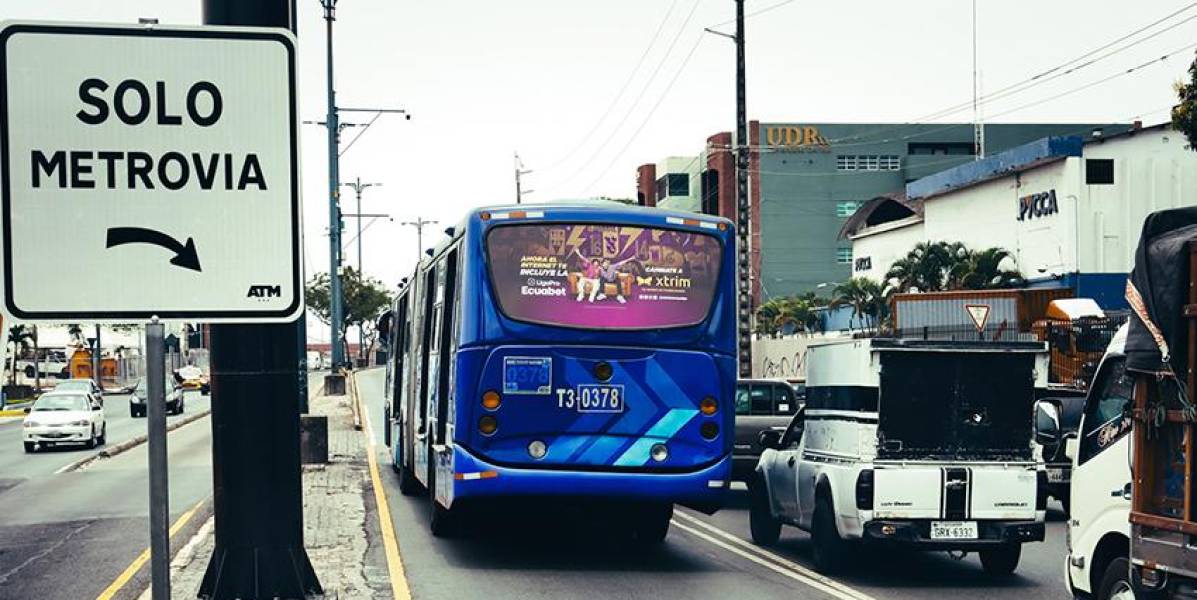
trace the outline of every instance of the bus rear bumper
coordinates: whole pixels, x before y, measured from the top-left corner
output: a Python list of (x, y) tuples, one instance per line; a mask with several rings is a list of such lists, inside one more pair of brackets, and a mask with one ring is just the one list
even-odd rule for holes
[(573, 471), (569, 470), (516, 468), (500, 466), (487, 462), (459, 446), (454, 448), (454, 499), (516, 496), (573, 497), (619, 501), (667, 502), (681, 504), (710, 514), (722, 507), (729, 486), (732, 464), (730, 455), (707, 467), (690, 472)]

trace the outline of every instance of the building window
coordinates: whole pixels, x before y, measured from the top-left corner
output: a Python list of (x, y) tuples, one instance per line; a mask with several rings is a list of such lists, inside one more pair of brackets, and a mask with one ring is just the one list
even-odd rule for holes
[(1092, 185), (1096, 184), (1103, 185), (1110, 185), (1114, 184), (1114, 163), (1113, 159), (1086, 159), (1086, 183)]
[(967, 142), (920, 142), (918, 143), (909, 143), (907, 153), (911, 155), (973, 155), (975, 152), (975, 144)]
[(836, 260), (837, 264), (852, 264), (852, 257), (853, 255), (851, 247), (842, 247), (837, 249)]
[(657, 180), (658, 199), (677, 196), (689, 196), (689, 175), (684, 173), (669, 173)]
[(850, 217), (857, 210), (860, 205), (858, 202), (852, 201), (842, 201), (836, 203), (836, 213), (837, 217), (844, 218)]
[(838, 155), (836, 159), (836, 168), (840, 171), (897, 171), (901, 169), (901, 158), (896, 155)]

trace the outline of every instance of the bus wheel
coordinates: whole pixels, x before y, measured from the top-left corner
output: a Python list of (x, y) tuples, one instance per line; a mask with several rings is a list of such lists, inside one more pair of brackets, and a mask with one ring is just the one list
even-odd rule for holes
[(407, 496), (415, 496), (419, 495), (424, 491), (422, 486), (414, 474), (414, 470), (411, 466), (410, 461), (410, 456), (406, 449), (403, 439), (403, 435), (401, 434), (395, 438), (396, 446), (400, 454), (397, 461), (393, 461), (393, 467), (398, 474), (399, 482), (399, 489), (402, 495)]
[(636, 512), (633, 534), (636, 541), (644, 545), (655, 545), (663, 543), (667, 536), (673, 514), (673, 507), (671, 503), (662, 506), (654, 505), (645, 507)]
[(415, 496), (419, 495), (424, 491), (415, 476), (413, 470), (405, 464), (397, 467), (399, 475), (399, 488), (402, 495), (407, 496)]

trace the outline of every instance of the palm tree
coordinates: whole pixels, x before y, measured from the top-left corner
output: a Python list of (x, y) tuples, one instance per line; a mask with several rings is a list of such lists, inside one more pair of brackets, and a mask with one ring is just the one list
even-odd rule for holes
[(836, 286), (834, 291), (836, 295), (832, 302), (832, 307), (845, 306), (851, 306), (853, 312), (852, 317), (860, 319), (862, 331), (868, 327), (868, 317), (872, 317), (872, 325), (875, 327), (880, 324), (885, 312), (885, 295), (881, 284), (871, 279), (864, 277), (857, 277), (848, 280)]
[(781, 311), (781, 307), (779, 299), (771, 299), (758, 306), (756, 313), (756, 334), (763, 336), (767, 336), (774, 337), (778, 332), (777, 319)]
[(13, 349), (11, 356), (11, 371), (9, 379), (9, 385), (16, 385), (17, 364), (17, 360), (20, 355), (30, 347), (30, 342), (34, 335), (26, 325), (19, 324), (10, 326), (9, 331), (9, 343)]
[(1026, 283), (1018, 269), (1004, 268), (1006, 261), (1013, 263), (1013, 256), (1009, 251), (995, 246), (979, 251), (968, 253), (967, 259), (955, 265), (950, 276), (953, 289), (981, 290), (1020, 287)]

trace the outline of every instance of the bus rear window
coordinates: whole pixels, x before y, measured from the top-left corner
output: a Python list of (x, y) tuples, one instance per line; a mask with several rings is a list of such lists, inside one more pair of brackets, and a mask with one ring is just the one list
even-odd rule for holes
[(690, 326), (704, 321), (711, 307), (718, 279), (722, 247), (717, 237), (705, 234), (664, 229), (592, 224), (544, 224), (499, 225), (488, 234), (487, 249), (491, 280), (502, 311), (511, 319), (542, 324), (591, 329), (645, 329)]

